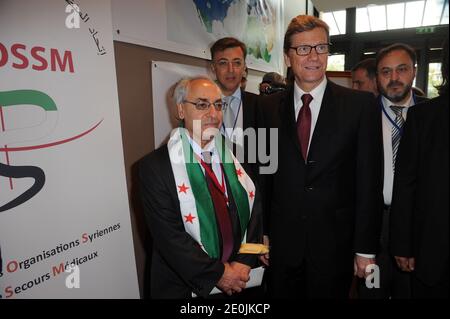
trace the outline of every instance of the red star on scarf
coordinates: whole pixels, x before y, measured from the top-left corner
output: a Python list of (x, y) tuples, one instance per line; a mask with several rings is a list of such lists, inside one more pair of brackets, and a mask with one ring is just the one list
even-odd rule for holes
[(236, 169), (236, 173), (240, 178), (242, 174), (243, 174), (241, 170), (239, 168), (237, 171)]
[(185, 192), (183, 193), (187, 194), (187, 193), (186, 191), (190, 188), (184, 185), (186, 184), (184, 183), (180, 186), (178, 186), (179, 190), (179, 193)]
[(254, 196), (255, 196), (253, 191), (250, 191), (249, 196), (252, 200)]
[(185, 223), (186, 221), (186, 223), (189, 222), (192, 224), (193, 224), (193, 219), (197, 217), (191, 215), (191, 213), (188, 214), (190, 215), (186, 215), (184, 216), (186, 219)]

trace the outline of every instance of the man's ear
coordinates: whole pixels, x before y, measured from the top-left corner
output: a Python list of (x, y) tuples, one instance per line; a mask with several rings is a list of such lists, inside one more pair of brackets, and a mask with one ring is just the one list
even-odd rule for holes
[(289, 58), (287, 54), (285, 53), (283, 53), (284, 57), (284, 60), (287, 67), (291, 67), (290, 59)]
[(179, 120), (183, 120), (184, 118), (184, 110), (182, 104), (180, 103), (181, 104), (177, 104), (177, 116)]
[(215, 66), (213, 62), (210, 63), (210, 68), (211, 72), (215, 75), (216, 73)]

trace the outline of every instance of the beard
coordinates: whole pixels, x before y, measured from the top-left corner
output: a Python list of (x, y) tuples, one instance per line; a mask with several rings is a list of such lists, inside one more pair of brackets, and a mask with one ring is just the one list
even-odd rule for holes
[[(386, 87), (386, 88), (380, 85), (379, 84), (379, 89), (382, 95), (392, 102), (396, 103), (400, 102), (406, 98), (410, 92), (412, 87), (412, 83), (408, 84), (405, 84), (401, 82), (397, 81), (390, 81)], [(402, 85), (404, 89), (395, 93), (389, 93), (389, 88), (396, 85)]]

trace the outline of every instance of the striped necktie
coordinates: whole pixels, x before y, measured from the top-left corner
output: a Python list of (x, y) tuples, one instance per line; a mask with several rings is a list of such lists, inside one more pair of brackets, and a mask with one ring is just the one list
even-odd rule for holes
[(402, 106), (398, 106), (392, 105), (390, 107), (394, 113), (396, 117), (395, 118), (395, 124), (397, 125), (392, 127), (392, 147), (393, 169), (394, 173), (395, 171), (395, 163), (398, 149), (400, 142), (402, 132), (401, 131), (404, 125), (405, 121), (402, 115), (402, 110), (405, 108)]

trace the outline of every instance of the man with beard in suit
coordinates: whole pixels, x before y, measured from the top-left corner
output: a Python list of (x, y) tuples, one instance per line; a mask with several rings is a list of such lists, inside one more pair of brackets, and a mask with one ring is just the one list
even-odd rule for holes
[(368, 288), (364, 283), (360, 286), (359, 297), (365, 299), (410, 298), (410, 278), (409, 274), (398, 269), (394, 259), (389, 252), (389, 219), (392, 196), (393, 182), (395, 174), (395, 164), (397, 151), (402, 137), (403, 127), (409, 108), (419, 102), (426, 100), (426, 98), (416, 96), (411, 89), (416, 72), (416, 55), (414, 49), (405, 44), (397, 43), (379, 50), (376, 59), (377, 83), (380, 94), (377, 99), (382, 121), (384, 164), (383, 197), (384, 204), (380, 242), (380, 250), (377, 256), (376, 261), (380, 271), (380, 288)]

